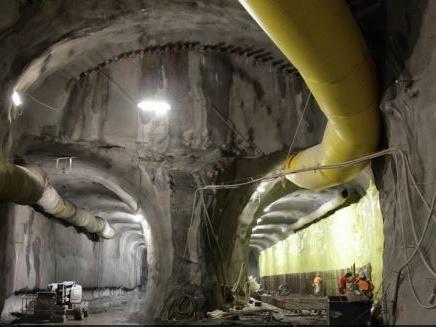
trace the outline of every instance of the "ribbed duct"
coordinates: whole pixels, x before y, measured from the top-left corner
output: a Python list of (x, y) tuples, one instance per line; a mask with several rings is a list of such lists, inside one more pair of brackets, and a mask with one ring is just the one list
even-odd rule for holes
[[(378, 90), (374, 66), (362, 36), (344, 0), (239, 0), (250, 14), (299, 71), (328, 120), (322, 143), (297, 153), (287, 160), (284, 165), (285, 170), (295, 170), (303, 168), (335, 164), (355, 159), (375, 151), (377, 147), (379, 138)], [(366, 162), (349, 168), (312, 171), (286, 176), (295, 184), (306, 189), (320, 189), (345, 183), (351, 180), (365, 167)]]
[(0, 162), (0, 201), (7, 202), (14, 202), (19, 204), (36, 205), (41, 208), (44, 212), (62, 220), (72, 225), (82, 228), (86, 231), (91, 233), (95, 233), (104, 238), (109, 239), (113, 237), (115, 233), (113, 229), (107, 221), (103, 218), (93, 215), (87, 211), (76, 207), (73, 203), (63, 199), (57, 192), (53, 186), (49, 184), (45, 174), (42, 170), (36, 167), (24, 167), (4, 162)]

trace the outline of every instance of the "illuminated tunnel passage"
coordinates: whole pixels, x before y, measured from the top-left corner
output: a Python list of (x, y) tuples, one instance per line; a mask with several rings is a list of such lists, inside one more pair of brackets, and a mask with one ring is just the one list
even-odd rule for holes
[(378, 291), (381, 287), (382, 277), (383, 233), (383, 221), (379, 204), (378, 192), (374, 184), (371, 184), (364, 195), (358, 202), (341, 208), (319, 221), (290, 235), (285, 239), (260, 252), (259, 259), (259, 271), (262, 281), (270, 287), (276, 289), (282, 284), (287, 283), (295, 293), (313, 293), (312, 283), (316, 273), (320, 273), (323, 279), (322, 292), (327, 295), (337, 295), (338, 281), (344, 271), (355, 269), (364, 268), (367, 273), (371, 272), (371, 278)]
[[(253, 0), (31, 1), (1, 0), (0, 5), (0, 323), (100, 324), (311, 324), (342, 323), (434, 324), (436, 313), (434, 229), (435, 156), (434, 145), (434, 89), (435, 79), (434, 40), (436, 5), (435, 1), (377, 0)], [(347, 316), (347, 306), (358, 310)]]

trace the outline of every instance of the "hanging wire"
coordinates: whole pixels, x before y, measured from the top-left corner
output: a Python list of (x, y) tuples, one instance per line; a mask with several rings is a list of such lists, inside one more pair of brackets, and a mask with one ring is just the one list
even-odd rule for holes
[[(420, 252), (420, 257), (427, 269), (431, 274), (436, 273), (431, 267), (427, 259), (423, 254), (421, 248), (431, 220), (436, 222), (436, 218), (433, 214), (434, 208), (436, 201), (436, 193), (433, 195), (431, 204), (428, 203), (420, 190), (411, 170), (410, 164), (404, 152), (397, 148), (390, 148), (346, 162), (336, 164), (304, 168), (291, 171), (284, 171), (260, 178), (257, 178), (246, 182), (240, 183), (221, 185), (206, 185), (197, 189), (194, 194), (193, 210), (195, 206), (198, 191), (203, 197), (202, 190), (211, 190), (234, 189), (266, 180), (270, 180), (291, 174), (295, 174), (310, 171), (314, 171), (343, 168), (355, 165), (368, 160), (388, 155), (394, 155), (395, 163), (397, 170), (397, 180), (398, 182), (397, 189), (404, 189), (406, 196), (406, 205), (408, 209), (408, 215), (414, 236), (416, 245), (412, 254), (408, 256), (404, 253), (405, 259), (398, 271), (395, 290), (396, 297), (398, 295), (399, 285), (401, 271), (407, 268), (408, 279), (414, 298), (418, 305), (426, 309), (435, 309), (436, 305), (426, 305), (420, 300), (412, 281), (409, 266), (416, 254)], [(428, 213), (424, 227), (418, 238), (412, 217), (410, 202), (410, 193), (409, 186), (411, 183), (423, 203)], [(403, 246), (405, 250), (404, 227), (403, 219), (401, 219), (401, 224), (403, 239)], [(397, 301), (394, 299), (393, 317), (395, 315)], [(402, 209), (400, 204), (400, 216), (403, 217)], [(400, 167), (398, 156), (402, 164), (402, 169)], [(192, 211), (191, 222), (193, 219), (194, 210)]]
[(27, 93), (25, 94), (35, 102), (40, 105), (48, 109), (55, 111), (62, 111), (62, 108), (57, 108), (49, 105), (37, 99), (36, 97), (29, 93)]
[(254, 145), (255, 149), (255, 152), (261, 155), (265, 155), (265, 154), (254, 142), (252, 143), (246, 138), (234, 127), (235, 124), (231, 121), (229, 119), (225, 119), (220, 113), (214, 103), (211, 103), (212, 108), (219, 118), (235, 133), (249, 146)]
[[(396, 148), (391, 148), (342, 163), (305, 168), (289, 171), (281, 171), (271, 175), (253, 179), (245, 182), (221, 185), (206, 185), (195, 190), (191, 218), (192, 225), (195, 206), (197, 199), (197, 193), (200, 192), (202, 200), (201, 205), (205, 209), (207, 224), (211, 230), (213, 238), (218, 244), (217, 240), (203, 197), (203, 190), (233, 189), (267, 180), (273, 180), (277, 178), (292, 174), (296, 174), (304, 172), (334, 169), (349, 167), (368, 160), (387, 155), (397, 153), (400, 157), (402, 165), (402, 177), (396, 176), (399, 181), (403, 180), (406, 197), (406, 202), (407, 210), (415, 242), (415, 249), (409, 257), (404, 253), (406, 259), (397, 272), (399, 277), (403, 269), (407, 268), (408, 279), (414, 298), (418, 305), (426, 309), (431, 309), (436, 308), (436, 305), (429, 306), (422, 303), (418, 296), (411, 277), (409, 265), (418, 252), (420, 257), (430, 274), (436, 277), (436, 272), (430, 265), (427, 259), (422, 252), (421, 247), (431, 219), (436, 222), (436, 218), (433, 214), (436, 198), (436, 192), (433, 196), (431, 205), (427, 202), (420, 189), (411, 171), (410, 163), (404, 153), (400, 150)], [(418, 238), (412, 217), (410, 202), (409, 180), (423, 203), (428, 213), (424, 228)], [(288, 158), (292, 151), (300, 128), (311, 98), (311, 94), (309, 93), (288, 151)], [(100, 70), (97, 70), (119, 89), (123, 96), (135, 105), (135, 101), (121, 86)], [(230, 129), (241, 137), (246, 142), (251, 145), (248, 140), (227, 121), (221, 115), (212, 103), (213, 109), (220, 119), (222, 119)], [(60, 110), (42, 102), (29, 94), (32, 100), (41, 105), (49, 109), (58, 111)], [(405, 247), (404, 228), (403, 219), (401, 221), (402, 234)], [(399, 283), (399, 278), (397, 278), (397, 286), (395, 292), (398, 293)], [(396, 305), (396, 300), (393, 309), (393, 314), (395, 317)], [(399, 167), (399, 160), (395, 159), (396, 166)], [(401, 204), (399, 208), (402, 213)]]
[[(223, 263), (223, 255), (216, 232), (214, 230), (211, 219), (208, 212), (204, 197), (203, 191), (206, 190), (234, 189), (259, 182), (265, 180), (272, 180), (283, 176), (310, 171), (316, 171), (326, 169), (334, 169), (348, 167), (375, 158), (384, 156), (395, 153), (399, 151), (397, 148), (390, 148), (378, 152), (345, 162), (337, 164), (328, 165), (305, 168), (291, 171), (283, 171), (273, 174), (270, 176), (266, 176), (241, 183), (221, 185), (207, 185), (199, 187), (195, 190), (193, 200), (190, 222), (190, 226), (188, 230), (188, 239), (194, 219), (195, 210), (197, 202), (198, 194), (200, 194), (201, 200), (200, 205), (204, 211), (206, 222), (206, 228), (209, 230), (216, 245), (220, 263), (220, 267), (223, 278), (224, 284), (226, 284)], [(184, 256), (186, 257), (188, 253), (188, 240), (185, 244)], [(210, 240), (208, 233), (208, 239), (211, 247)]]
[(288, 148), (287, 159), (291, 155), (296, 139), (297, 136), (302, 122), (305, 115), (306, 111), (308, 107), (309, 102), (311, 98), (312, 94), (309, 92), (304, 108), (299, 120), (290, 145), (289, 150)]
[(276, 173), (258, 178), (254, 178), (248, 181), (240, 183), (235, 183), (219, 185), (215, 184), (207, 185), (198, 189), (207, 190), (232, 189), (256, 183), (263, 181), (270, 181), (280, 177), (295, 174), (312, 171), (329, 170), (341, 168), (345, 168), (376, 158), (384, 156), (398, 152), (400, 150), (397, 148), (389, 148), (384, 150), (383, 150), (348, 161), (340, 163), (327, 165), (323, 165), (304, 168), (294, 170), (290, 170), (286, 171), (282, 170)]
[[(397, 200), (400, 213), (400, 218), (401, 236), (403, 248), (403, 254), (405, 261), (398, 270), (395, 282), (394, 295), (392, 307), (392, 312), (393, 322), (395, 325), (396, 312), (399, 290), (401, 283), (401, 272), (405, 267), (407, 270), (407, 278), (414, 300), (421, 308), (428, 309), (435, 309), (436, 305), (427, 305), (422, 302), (418, 295), (412, 279), (409, 265), (417, 253), (420, 253), (420, 258), (424, 265), (431, 275), (434, 275), (435, 271), (430, 265), (427, 259), (422, 252), (422, 243), (426, 234), (431, 217), (435, 223), (436, 219), (433, 214), (436, 198), (436, 191), (433, 196), (431, 205), (428, 204), (417, 184), (412, 172), (407, 156), (400, 150), (399, 157), (394, 158), (397, 171), (396, 177), (397, 179), (397, 189), (402, 189), (405, 194), (405, 199), (410, 225), (411, 225), (415, 243), (415, 248), (411, 255), (407, 258), (405, 235), (404, 220), (404, 216), (402, 208), (402, 202), (397, 196)], [(423, 229), (419, 238), (416, 233), (415, 225), (412, 217), (410, 205), (410, 197), (409, 180), (410, 180), (425, 207), (428, 212), (428, 216)]]
[(100, 68), (96, 70), (115, 86), (125, 98), (126, 99), (130, 102), (136, 107), (137, 104), (132, 96), (120, 85), (103, 71)]

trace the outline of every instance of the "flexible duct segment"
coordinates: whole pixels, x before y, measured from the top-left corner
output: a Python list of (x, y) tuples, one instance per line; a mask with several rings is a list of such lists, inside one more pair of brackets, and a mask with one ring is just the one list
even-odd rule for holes
[[(374, 151), (378, 145), (379, 128), (377, 83), (373, 64), (362, 36), (345, 2), (340, 0), (239, 0), (245, 8), (299, 71), (328, 120), (322, 143), (300, 152), (288, 159), (283, 166), (287, 170), (339, 163), (351, 160)], [(367, 162), (350, 168), (317, 171), (288, 175), (289, 179), (298, 186), (309, 189), (321, 189), (350, 181), (364, 168)]]
[(0, 162), (0, 201), (9, 201), (29, 205), (37, 205), (46, 213), (63, 220), (71, 224), (82, 228), (88, 232), (95, 233), (104, 238), (112, 238), (114, 235), (114, 230), (105, 219), (93, 215), (87, 211), (76, 207), (68, 201), (63, 199), (51, 185), (47, 181), (45, 174), (40, 170), (34, 167), (24, 167), (4, 162)]

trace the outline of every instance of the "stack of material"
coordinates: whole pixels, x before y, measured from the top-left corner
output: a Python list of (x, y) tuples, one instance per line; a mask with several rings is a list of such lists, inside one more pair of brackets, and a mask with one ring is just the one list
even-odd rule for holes
[(233, 310), (226, 312), (220, 310), (216, 310), (209, 312), (207, 312), (207, 316), (212, 319), (218, 319), (222, 321), (233, 321), (237, 320), (242, 321), (261, 322), (282, 321), (283, 317), (278, 310), (272, 309), (265, 309), (252, 306), (248, 306), (240, 310)]
[(280, 296), (262, 296), (261, 299), (262, 301), (273, 305), (285, 310), (296, 311), (310, 310), (322, 311), (327, 309), (327, 305), (326, 298), (322, 297), (318, 297), (309, 295), (305, 296), (297, 294), (294, 294), (286, 297)]
[(34, 318), (37, 319), (46, 320), (44, 319), (50, 320), (54, 319), (54, 321), (59, 322), (63, 322), (66, 318), (66, 313), (67, 305), (56, 305), (56, 294), (51, 292), (39, 292), (36, 300), (34, 312)]

